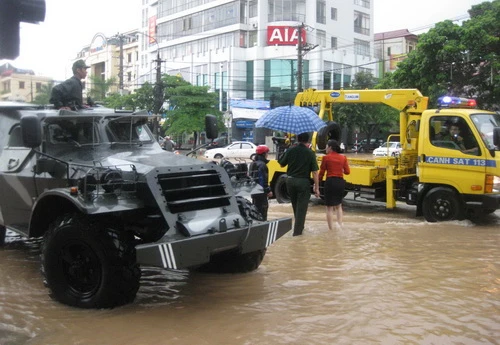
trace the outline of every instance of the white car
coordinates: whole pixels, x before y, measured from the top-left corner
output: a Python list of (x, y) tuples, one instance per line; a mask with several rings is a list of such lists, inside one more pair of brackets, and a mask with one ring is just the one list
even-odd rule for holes
[(205, 158), (211, 159), (232, 158), (247, 158), (254, 159), (256, 152), (256, 145), (250, 142), (238, 141), (230, 144), (221, 148), (215, 148), (205, 151)]
[(402, 145), (398, 142), (387, 142), (382, 144), (381, 145), (381, 146), (377, 148), (373, 151), (373, 155), (376, 156), (399, 156), (402, 150)]

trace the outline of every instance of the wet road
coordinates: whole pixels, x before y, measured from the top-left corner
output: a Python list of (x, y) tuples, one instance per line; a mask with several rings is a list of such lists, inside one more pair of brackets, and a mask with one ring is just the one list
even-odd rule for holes
[[(64, 306), (51, 300), (43, 284), (39, 270), (38, 243), (15, 240), (0, 251), (0, 344), (121, 344), (445, 344), (500, 344), (500, 212), (493, 213), (478, 224), (465, 221), (431, 224), (414, 217), (414, 208), (402, 205), (395, 211), (386, 211), (384, 206), (352, 201), (348, 195), (345, 205), (345, 225), (343, 230), (328, 231), (323, 207), (314, 200), (307, 218), (305, 235), (292, 238), (290, 233), (271, 246), (260, 268), (253, 273), (236, 275), (214, 275), (144, 269), (138, 296), (133, 304), (110, 310), (80, 310)], [(292, 213), (289, 205), (271, 204), (270, 218), (282, 217)]]

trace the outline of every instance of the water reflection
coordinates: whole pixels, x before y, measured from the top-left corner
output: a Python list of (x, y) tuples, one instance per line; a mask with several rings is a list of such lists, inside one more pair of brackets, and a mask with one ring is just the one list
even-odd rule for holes
[[(270, 248), (260, 268), (251, 274), (217, 275), (144, 268), (139, 292), (133, 304), (110, 310), (81, 310), (64, 306), (50, 299), (39, 274), (38, 243), (15, 240), (0, 251), (0, 344), (305, 344), (496, 344), (500, 338), (500, 251), (499, 212), (484, 218), (480, 223), (461, 221), (431, 224), (413, 216), (415, 209), (403, 206), (389, 212), (383, 206), (347, 200), (345, 210), (345, 225), (343, 231), (328, 231), (322, 205), (313, 205), (308, 215), (305, 233), (302, 237), (285, 236)], [(292, 213), (289, 205), (271, 204), (270, 217), (280, 217)]]

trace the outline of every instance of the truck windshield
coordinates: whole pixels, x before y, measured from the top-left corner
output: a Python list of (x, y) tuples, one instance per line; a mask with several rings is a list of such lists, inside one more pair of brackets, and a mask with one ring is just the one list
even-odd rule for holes
[(500, 150), (500, 148), (495, 146), (493, 143), (493, 129), (496, 127), (500, 127), (500, 114), (494, 114), (482, 113), (477, 114), (471, 115), (471, 119), (479, 132), (486, 146), (490, 150)]
[(99, 144), (100, 140), (99, 134), (97, 128), (97, 122), (99, 121), (99, 117), (83, 116), (58, 116), (45, 119), (46, 142), (49, 144), (58, 146), (65, 145), (78, 146)]
[(135, 116), (126, 116), (110, 120), (106, 128), (107, 133), (111, 142), (118, 143), (140, 143), (153, 142), (154, 139), (147, 125), (147, 118)]

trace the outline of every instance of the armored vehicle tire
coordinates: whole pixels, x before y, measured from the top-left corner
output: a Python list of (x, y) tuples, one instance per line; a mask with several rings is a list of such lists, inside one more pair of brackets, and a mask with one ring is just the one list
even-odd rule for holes
[(6, 227), (4, 226), (0, 226), (0, 247), (4, 245), (5, 243), (6, 231)]
[(44, 277), (52, 298), (66, 305), (84, 308), (110, 308), (133, 302), (139, 287), (140, 270), (135, 258), (135, 249), (132, 234), (121, 232), (97, 223), (81, 215), (69, 214), (58, 218), (51, 226), (45, 235), (42, 250), (42, 273)]
[(275, 184), (274, 189), (274, 194), (278, 203), (290, 203), (291, 201), (286, 185), (287, 174), (283, 174), (278, 177), (278, 178)]
[(443, 187), (438, 187), (429, 191), (425, 196), (423, 202), (423, 214), (426, 221), (431, 222), (448, 221), (461, 219), (460, 215), (462, 212), (462, 208), (457, 194), (449, 188)]
[[(259, 267), (266, 253), (266, 249), (259, 250), (252, 252), (241, 254), (240, 249), (235, 249), (216, 254), (211, 257), (210, 262), (196, 269), (201, 272), (218, 273), (244, 273), (252, 271)], [(242, 197), (237, 197), (237, 200), (240, 212), (243, 217), (252, 219), (253, 220), (263, 220), (262, 216), (255, 206), (248, 200)]]

